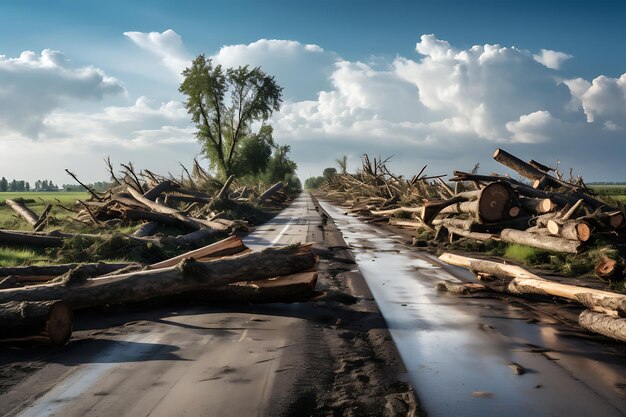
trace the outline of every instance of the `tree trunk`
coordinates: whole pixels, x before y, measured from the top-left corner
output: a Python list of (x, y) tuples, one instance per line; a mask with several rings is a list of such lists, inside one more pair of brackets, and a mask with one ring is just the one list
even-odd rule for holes
[(45, 208), (41, 215), (38, 219), (33, 228), (35, 231), (39, 231), (43, 229), (46, 225), (46, 221), (50, 212), (52, 208), (52, 204), (48, 204)]
[(497, 161), (520, 174), (524, 177), (535, 181), (540, 180), (545, 181), (546, 184), (557, 188), (563, 186), (572, 189), (579, 189), (575, 185), (566, 183), (557, 179), (527, 163), (499, 148), (493, 153), (493, 158)]
[(0, 303), (12, 301), (39, 301), (62, 300), (73, 308), (79, 308), (139, 301), (156, 297), (192, 292), (223, 286), (236, 282), (264, 279), (281, 275), (288, 275), (312, 268), (316, 262), (316, 257), (312, 254), (311, 245), (298, 245), (279, 248), (272, 248), (235, 257), (224, 258), (205, 263), (185, 259), (175, 266), (87, 280), (82, 283), (71, 283), (81, 279), (71, 272), (64, 276), (63, 282), (0, 291)]
[(231, 237), (192, 251), (190, 251), (172, 258), (150, 265), (149, 269), (159, 269), (174, 266), (183, 260), (191, 257), (197, 261), (203, 261), (210, 258), (214, 258), (234, 255), (245, 251), (248, 249), (239, 237), (235, 236), (231, 236)]
[(436, 216), (441, 213), (446, 209), (451, 206), (455, 205), (459, 207), (465, 202), (466, 202), (467, 198), (459, 195), (450, 199), (441, 201), (434, 201), (428, 202), (422, 207), (421, 218), (427, 225), (431, 225)]
[(284, 184), (281, 182), (279, 182), (273, 185), (259, 196), (259, 201), (260, 203), (264, 203), (267, 199), (271, 198), (273, 195), (284, 187)]
[(457, 204), (445, 206), (435, 214), (465, 213), (469, 213), (473, 215), (482, 223), (492, 223), (501, 221), (509, 217), (509, 211), (514, 205), (514, 197), (510, 187), (507, 183), (501, 182), (496, 182), (488, 185), (478, 192), (473, 192), (461, 193), (454, 198), (477, 198), (474, 201), (456, 202), (452, 199), (448, 200)]
[(71, 337), (73, 324), (72, 317), (72, 310), (62, 301), (54, 300), (52, 301), (37, 301), (9, 302), (0, 304), (0, 337), (5, 338), (12, 337), (10, 338), (29, 336), (43, 336), (55, 346), (64, 346)]
[(175, 236), (167, 236), (162, 239), (162, 242), (166, 244), (171, 246), (175, 246), (198, 247), (204, 244), (207, 240), (212, 239), (220, 232), (216, 230), (209, 228), (204, 228), (187, 234)]
[(523, 231), (511, 229), (504, 229), (500, 234), (501, 239), (506, 242), (523, 244), (529, 246), (556, 252), (569, 253), (577, 254), (581, 248), (581, 244), (580, 241), (569, 240), (557, 237), (540, 235)]
[(5, 203), (31, 225), (31, 226), (36, 227), (39, 217), (31, 210), (24, 205), (15, 201), (10, 199), (5, 199)]
[(63, 238), (49, 235), (41, 235), (20, 233), (4, 231), (0, 231), (0, 244), (7, 245), (33, 246), (38, 247), (60, 247), (63, 243)]
[(597, 333), (622, 342), (626, 342), (626, 318), (617, 318), (601, 313), (590, 310), (584, 310), (579, 316), (579, 325), (589, 331)]
[(617, 311), (620, 316), (626, 315), (626, 295), (584, 287), (562, 284), (544, 279), (518, 266), (471, 258), (448, 253), (444, 253), (438, 258), (444, 262), (454, 265), (464, 267), (473, 271), (487, 273), (494, 276), (505, 278), (513, 278), (506, 288), (508, 292), (519, 295), (528, 294), (534, 294), (556, 296), (576, 301), (591, 309), (598, 308)]
[(445, 226), (448, 230), (449, 235), (456, 235), (476, 240), (482, 241), (493, 240), (497, 240), (499, 236), (489, 233), (485, 233), (473, 232), (449, 226)]

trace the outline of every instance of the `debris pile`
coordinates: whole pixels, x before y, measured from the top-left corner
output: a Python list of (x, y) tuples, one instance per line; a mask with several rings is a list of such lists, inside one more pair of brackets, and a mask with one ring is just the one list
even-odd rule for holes
[(0, 334), (3, 338), (30, 335), (45, 336), (52, 344), (63, 345), (69, 340), (72, 330), (72, 313), (74, 309), (135, 302), (160, 297), (182, 295), (197, 301), (215, 300), (241, 303), (286, 302), (306, 300), (316, 295), (317, 274), (315, 270), (317, 259), (312, 250), (312, 245), (296, 245), (279, 248), (271, 248), (258, 252), (251, 252), (237, 236), (226, 239), (196, 250), (151, 265), (131, 264), (89, 264), (0, 268)]
[[(514, 171), (520, 176), (520, 180), (497, 174), (486, 175), (457, 171), (445, 182), (445, 175), (423, 176), (426, 167), (410, 180), (392, 174), (386, 166), (387, 160), (371, 160), (366, 154), (363, 158), (363, 166), (354, 174), (344, 173), (329, 177), (321, 189), (325, 197), (348, 207), (348, 212), (360, 215), (368, 222), (388, 222), (393, 225), (426, 231), (431, 240), (442, 242), (463, 238), (485, 242), (500, 242), (513, 243), (574, 256), (594, 248), (604, 248), (612, 257), (602, 257), (595, 267), (596, 275), (606, 281), (619, 281), (624, 279), (626, 236), (625, 214), (622, 210), (599, 199), (580, 177), (565, 180), (562, 172), (532, 160), (527, 163), (501, 149), (497, 149), (493, 156), (495, 160)], [(466, 259), (462, 262), (457, 259), (453, 264), (464, 266), (484, 276), (494, 275), (507, 281), (487, 287), (484, 283), (455, 286), (448, 283), (441, 284), (442, 288), (454, 292), (476, 292), (494, 288), (517, 295), (530, 293), (562, 297), (580, 302), (590, 310), (581, 314), (580, 323), (585, 328), (623, 341), (626, 337), (626, 295), (561, 284), (545, 280), (518, 267), (484, 261), (480, 268), (476, 267), (478, 260), (472, 260), (471, 266)], [(444, 254), (447, 263), (454, 255)], [(608, 304), (597, 300), (609, 300)]]

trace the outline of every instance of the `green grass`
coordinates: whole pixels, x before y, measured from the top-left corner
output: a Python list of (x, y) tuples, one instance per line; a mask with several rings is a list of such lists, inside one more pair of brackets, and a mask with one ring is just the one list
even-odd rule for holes
[(18, 249), (12, 248), (0, 247), (0, 266), (5, 267), (18, 266), (20, 265), (37, 263), (39, 261), (45, 261), (49, 259), (44, 255), (35, 251), (27, 249)]
[(6, 199), (16, 199), (20, 198), (28, 200), (34, 200), (34, 203), (26, 203), (26, 206), (40, 216), (47, 204), (52, 204), (53, 208), (50, 215), (58, 220), (62, 220), (68, 217), (71, 213), (58, 206), (60, 204), (66, 207), (72, 206), (77, 199), (87, 199), (90, 195), (85, 192), (2, 192), (0, 195), (0, 229), (27, 230), (32, 230), (32, 226), (25, 221), (20, 217), (9, 207), (4, 204)]

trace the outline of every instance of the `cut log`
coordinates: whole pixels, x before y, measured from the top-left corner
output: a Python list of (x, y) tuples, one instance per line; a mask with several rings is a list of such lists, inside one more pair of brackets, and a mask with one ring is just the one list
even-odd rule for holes
[(534, 214), (543, 214), (551, 212), (556, 208), (554, 204), (551, 199), (547, 198), (531, 198), (522, 196), (518, 198), (522, 208), (528, 212)]
[(11, 199), (5, 199), (5, 203), (25, 220), (34, 227), (36, 227), (39, 217), (31, 210), (24, 205), (15, 201)]
[(591, 309), (597, 308), (614, 310), (621, 316), (626, 315), (626, 295), (583, 287), (564, 284), (546, 280), (518, 266), (456, 255), (448, 253), (444, 253), (438, 258), (444, 262), (454, 265), (464, 267), (473, 271), (486, 273), (503, 278), (513, 278), (509, 283), (506, 290), (511, 293), (519, 295), (528, 294), (535, 294), (561, 297), (578, 302)]
[(424, 224), (421, 220), (417, 221), (414, 221), (394, 218), (390, 218), (389, 220), (389, 224), (401, 227), (416, 228), (425, 226), (424, 225)]
[(468, 201), (449, 206), (439, 211), (441, 214), (454, 213), (469, 213), (474, 215), (480, 222), (487, 223), (499, 222), (509, 217), (509, 209), (516, 205), (513, 198), (513, 194), (509, 185), (503, 182), (496, 182), (488, 185), (477, 193), (461, 193), (460, 196), (466, 196), (477, 195), (476, 201)]
[(139, 301), (152, 298), (208, 289), (243, 281), (254, 281), (282, 275), (287, 275), (311, 269), (316, 263), (316, 258), (313, 254), (311, 245), (295, 245), (281, 248), (272, 248), (235, 257), (228, 257), (204, 263), (186, 259), (175, 266), (152, 270), (148, 270), (113, 276), (81, 280), (80, 270), (75, 270), (65, 275), (59, 283), (39, 285), (0, 291), (0, 303), (12, 301), (38, 301), (63, 300), (72, 308), (79, 308)]
[(210, 258), (214, 258), (234, 255), (246, 251), (247, 248), (239, 237), (235, 236), (232, 236), (228, 238), (195, 250), (191, 251), (185, 253), (161, 262), (150, 265), (149, 269), (157, 269), (174, 266), (184, 259), (192, 258), (198, 261), (202, 261)]
[(613, 339), (626, 343), (626, 318), (617, 318), (601, 313), (589, 310), (584, 310), (579, 316), (579, 325), (589, 331), (600, 334)]
[(201, 300), (206, 301), (208, 300), (220, 302), (250, 303), (257, 304), (261, 303), (294, 302), (304, 301), (319, 294), (316, 292), (317, 272), (304, 272), (302, 273), (289, 275), (250, 282), (243, 282), (231, 284), (225, 287), (220, 287), (203, 292), (197, 295)]
[(52, 344), (56, 346), (61, 346), (66, 344), (72, 335), (73, 322), (72, 310), (62, 301), (55, 300), (53, 301), (37, 301), (9, 302), (0, 304), (0, 337), (5, 338), (11, 338), (29, 336), (43, 336)]
[(270, 198), (285, 186), (282, 182), (279, 182), (273, 185), (259, 196), (259, 203), (263, 203)]
[(600, 278), (604, 280), (610, 280), (614, 278), (623, 278), (624, 266), (623, 262), (619, 262), (613, 259), (611, 259), (605, 256), (596, 265), (594, 271), (596, 275)]
[(591, 228), (589, 224), (583, 221), (577, 220), (569, 220), (564, 222), (554, 219), (550, 219), (547, 223), (547, 228), (552, 235), (561, 237), (570, 240), (577, 240), (583, 242), (585, 242), (589, 240), (591, 236)]
[(162, 239), (162, 242), (168, 245), (177, 247), (181, 246), (192, 247), (198, 247), (206, 243), (206, 241), (210, 239), (214, 239), (217, 234), (221, 232), (210, 228), (204, 228), (187, 234), (175, 236), (167, 236)]
[(601, 213), (603, 212), (593, 214), (592, 217), (596, 219), (605, 225), (613, 229), (617, 229), (621, 228), (624, 224), (625, 217), (623, 212), (619, 211), (610, 211), (612, 212)]
[(545, 172), (527, 163), (503, 150), (499, 148), (493, 153), (493, 158), (497, 161), (520, 174), (524, 177), (534, 181), (543, 181), (546, 185), (558, 188), (559, 187), (564, 187), (575, 190), (580, 189), (577, 186), (567, 183), (549, 175)]
[(422, 213), (423, 209), (423, 207), (410, 207), (402, 206), (404, 207), (393, 208), (395, 209), (379, 210), (370, 210), (371, 214), (375, 215), (379, 215), (383, 216), (392, 215), (399, 212), (416, 213)]
[(582, 246), (580, 241), (576, 241), (552, 236), (545, 236), (518, 230), (510, 229), (504, 229), (500, 234), (501, 239), (506, 242), (512, 243), (516, 243), (547, 250), (564, 253), (571, 253), (575, 254), (579, 252)]

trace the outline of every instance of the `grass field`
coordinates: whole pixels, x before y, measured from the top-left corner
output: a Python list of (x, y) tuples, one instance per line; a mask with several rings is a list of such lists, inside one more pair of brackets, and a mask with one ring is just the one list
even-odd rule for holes
[(607, 196), (615, 199), (624, 203), (626, 203), (626, 185), (620, 184), (594, 184), (589, 186), (592, 190), (600, 195)]
[(56, 199), (60, 200), (62, 204), (75, 202), (78, 199), (85, 199), (89, 197), (88, 192), (0, 192), (0, 204), (4, 202), (7, 199), (15, 199), (17, 198), (32, 199), (36, 202), (28, 205), (42, 205), (44, 206), (49, 203), (53, 203), (57, 202)]

